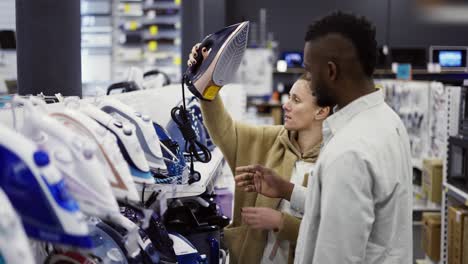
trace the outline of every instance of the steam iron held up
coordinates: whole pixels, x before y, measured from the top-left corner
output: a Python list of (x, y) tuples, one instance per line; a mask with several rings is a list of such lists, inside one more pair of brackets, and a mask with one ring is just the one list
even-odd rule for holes
[[(229, 26), (221, 30), (206, 37), (199, 46), (199, 51), (195, 59), (197, 63), (189, 67), (185, 73), (183, 82), (187, 85), (190, 91), (196, 96), (201, 99), (210, 101), (214, 99), (218, 93), (221, 87), (230, 82), (231, 78), (238, 69), (247, 46), (248, 33), (249, 29), (249, 21)], [(204, 58), (201, 51), (205, 48), (208, 52), (208, 56)]]

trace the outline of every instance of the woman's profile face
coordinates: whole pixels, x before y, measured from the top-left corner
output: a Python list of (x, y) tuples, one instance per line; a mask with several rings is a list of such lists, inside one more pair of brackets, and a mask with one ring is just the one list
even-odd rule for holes
[(316, 113), (320, 108), (316, 103), (316, 98), (312, 94), (310, 87), (310, 82), (300, 79), (294, 83), (290, 91), (288, 101), (283, 105), (284, 115), (284, 125), (286, 129), (294, 131), (299, 131), (303, 130), (310, 129), (317, 120), (315, 118)]

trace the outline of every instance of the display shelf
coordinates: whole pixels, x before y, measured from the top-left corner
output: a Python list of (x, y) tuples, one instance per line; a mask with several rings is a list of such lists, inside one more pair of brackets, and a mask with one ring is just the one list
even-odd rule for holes
[(416, 260), (416, 264), (436, 264), (439, 263), (431, 260), (427, 257), (424, 259), (420, 259)]
[[(149, 1), (127, 2), (124, 0), (118, 0), (114, 18), (116, 41), (114, 41), (114, 66), (113, 76), (116, 81), (126, 77), (122, 75), (122, 68), (132, 66), (140, 67), (144, 71), (152, 70), (156, 69), (164, 72), (170, 76), (171, 80), (175, 82), (180, 80), (181, 72), (181, 32), (180, 28), (181, 18), (180, 11), (182, 8), (179, 1), (164, 2), (154, 1)], [(120, 48), (127, 47), (127, 43), (119, 43), (121, 34), (131, 31), (134, 39), (139, 39), (132, 44), (132, 48), (139, 47), (139, 55), (132, 51), (126, 56), (125, 52)], [(167, 57), (167, 53), (174, 53), (173, 58), (167, 61), (155, 60), (157, 56)], [(128, 65), (128, 62), (133, 62), (135, 65)]]
[(156, 18), (146, 18), (141, 22), (145, 25), (154, 25), (163, 24), (176, 25), (180, 23), (181, 17), (178, 15), (176, 15), (171, 17), (165, 16), (164, 16)]
[(420, 204), (419, 205), (418, 203), (413, 205), (413, 210), (414, 212), (423, 211), (439, 211), (441, 210), (441, 206), (437, 204), (432, 203)]
[(81, 8), (80, 12), (82, 16), (110, 16), (112, 8), (111, 7), (111, 2), (107, 0), (96, 1), (82, 0), (81, 3)]
[(144, 12), (143, 14), (142, 6), (141, 2), (124, 2), (120, 1), (117, 5), (117, 13), (119, 17), (139, 17), (143, 16)]
[[(429, 72), (423, 69), (412, 69), (412, 80), (429, 81), (437, 81), (441, 82), (445, 84), (457, 85), (461, 85), (465, 79), (468, 79), (468, 72), (462, 71), (443, 71), (436, 73)], [(379, 79), (385, 78), (386, 79), (396, 79), (396, 74), (388, 69), (376, 69), (373, 74), (374, 78)], [(278, 75), (290, 75), (290, 77), (294, 77), (294, 75), (301, 74), (305, 72), (303, 68), (291, 68), (284, 72), (274, 71), (273, 74)]]
[(174, 2), (155, 2), (152, 4), (147, 4), (143, 5), (143, 10), (148, 11), (146, 10), (163, 9), (180, 9), (180, 5)]
[(142, 33), (143, 40), (150, 40), (169, 39), (175, 39), (180, 38), (180, 31), (178, 30), (167, 30), (163, 31), (159, 31), (158, 33), (154, 34), (150, 32), (147, 31)]
[(112, 31), (113, 26), (112, 22), (113, 6), (112, 0), (81, 0), (81, 47), (82, 69), (82, 76), (83, 90), (93, 86), (103, 82), (111, 83), (112, 61), (113, 36)]
[(305, 73), (305, 69), (303, 68), (288, 68), (285, 72), (281, 71), (274, 70), (273, 73), (274, 74), (301, 74)]
[(84, 33), (111, 33), (112, 29), (112, 27), (104, 26), (100, 27), (82, 27), (81, 31), (82, 35)]
[(81, 32), (84, 33), (112, 33), (112, 19), (108, 16), (94, 16), (82, 15), (81, 18)]
[[(211, 185), (214, 180), (222, 171), (223, 160), (223, 156), (219, 148), (215, 148), (212, 152), (212, 157), (211, 161), (207, 163), (195, 162), (194, 165), (196, 171), (200, 172), (201, 176), (200, 181), (194, 183), (189, 185), (178, 185), (164, 184), (166, 185), (158, 184), (154, 185), (145, 187), (145, 197), (149, 197), (154, 191), (159, 191), (165, 193), (165, 197), (169, 199), (172, 198), (179, 198), (186, 197), (197, 196), (203, 193), (207, 190), (207, 187)], [(137, 187), (139, 191), (143, 190), (143, 185), (138, 185)]]
[[(449, 162), (448, 157), (450, 155), (445, 155), (443, 171), (443, 194), (442, 192), (441, 228), (440, 263), (444, 264), (448, 264), (448, 235), (448, 208), (453, 204), (453, 200), (456, 200), (465, 204), (468, 197), (465, 193), (447, 182), (449, 172), (448, 167)], [(450, 136), (454, 136), (458, 134), (460, 99), (460, 93), (461, 91), (460, 87), (455, 87), (449, 86), (449, 88), (445, 99), (447, 103), (445, 108), (446, 126), (447, 126), (444, 150), (447, 154), (449, 149), (449, 144), (448, 140)]]
[(462, 203), (467, 206), (468, 206), (468, 193), (454, 186), (449, 183), (444, 183), (445, 192), (451, 197)]

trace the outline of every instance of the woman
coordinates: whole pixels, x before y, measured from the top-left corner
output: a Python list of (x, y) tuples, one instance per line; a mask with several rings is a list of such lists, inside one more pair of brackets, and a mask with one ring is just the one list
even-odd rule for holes
[[(205, 124), (213, 141), (221, 150), (231, 169), (252, 164), (259, 164), (272, 169), (279, 174), (296, 184), (306, 185), (308, 174), (318, 157), (322, 136), (322, 122), (330, 114), (330, 107), (318, 107), (308, 77), (304, 74), (291, 88), (289, 99), (283, 106), (285, 115), (284, 126), (253, 126), (234, 121), (226, 111), (219, 96), (211, 102), (201, 101), (202, 112)], [(236, 186), (234, 200), (234, 208), (233, 223), (224, 229), (224, 240), (229, 250), (231, 263), (293, 263), (294, 247), (297, 239), (301, 215), (289, 206), (289, 202), (278, 199), (273, 199), (254, 193), (244, 192), (242, 188)], [(195, 59), (198, 51), (198, 44), (192, 50), (188, 64), (190, 66), (196, 63)], [(202, 52), (203, 57), (207, 57), (208, 51), (203, 47)]]

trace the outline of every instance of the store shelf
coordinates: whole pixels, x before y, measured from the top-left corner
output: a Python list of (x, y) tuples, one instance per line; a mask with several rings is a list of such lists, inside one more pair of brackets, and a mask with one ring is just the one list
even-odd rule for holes
[(417, 212), (419, 211), (423, 212), (428, 211), (439, 211), (441, 210), (441, 206), (437, 204), (429, 203), (425, 204), (417, 204), (413, 205), (413, 212)]
[[(201, 178), (199, 182), (196, 182), (190, 185), (174, 185), (176, 186), (168, 185), (154, 185), (150, 187), (147, 186), (145, 190), (145, 197), (149, 197), (153, 191), (159, 191), (164, 192), (167, 198), (179, 198), (186, 197), (197, 196), (205, 192), (207, 188), (212, 182), (222, 171), (223, 160), (223, 156), (219, 148), (215, 148), (212, 153), (212, 160), (208, 163), (195, 162), (195, 170), (199, 171), (201, 175)], [(140, 185), (136, 187), (141, 191), (144, 188)]]
[(145, 40), (149, 40), (168, 39), (175, 39), (180, 38), (180, 30), (169, 30), (165, 31), (161, 31), (155, 34), (152, 33), (148, 31), (142, 33), (144, 41)]
[[(169, 75), (172, 81), (176, 81), (180, 80), (181, 72), (180, 62), (181, 52), (181, 32), (180, 28), (181, 20), (181, 11), (182, 7), (178, 1), (140, 1), (136, 2), (123, 0), (117, 0), (114, 21), (114, 29), (117, 33), (114, 43), (114, 68), (113, 75), (114, 79), (122, 79), (121, 68), (129, 69), (128, 62), (134, 62), (136, 67), (138, 67), (145, 71), (157, 69), (164, 72)], [(141, 41), (130, 46), (124, 43), (119, 42), (121, 33), (125, 33), (129, 34), (129, 29), (134, 36), (138, 36)], [(140, 48), (139, 55), (131, 51), (127, 56), (119, 50), (124, 47)], [(166, 61), (156, 60), (156, 56), (167, 57), (168, 53), (177, 54), (170, 58)]]
[(436, 264), (440, 263), (432, 260), (426, 255), (424, 259), (420, 259), (416, 260), (416, 264)]
[(176, 24), (180, 23), (181, 19), (180, 15), (175, 15), (173, 16), (164, 16), (156, 18), (150, 19), (147, 18), (143, 20), (143, 24), (146, 25), (168, 24)]
[(83, 0), (81, 2), (81, 12), (80, 12), (82, 16), (110, 16), (111, 14), (111, 2), (106, 0), (99, 1), (95, 1)]
[[(422, 69), (416, 69), (412, 71), (412, 80), (423, 81), (437, 81), (442, 83), (447, 84), (458, 86), (462, 84), (464, 79), (468, 79), (468, 73), (461, 71), (444, 71), (436, 73), (431, 73), (426, 70)], [(397, 75), (390, 70), (386, 70), (378, 69), (374, 73), (374, 78), (383, 79), (395, 79)]]
[(454, 186), (449, 183), (444, 183), (445, 190), (446, 192), (450, 197), (454, 198), (465, 205), (468, 206), (468, 193)]
[(88, 87), (95, 86), (102, 82), (111, 83), (112, 61), (111, 63), (113, 45), (112, 22), (112, 9), (113, 5), (112, 0), (81, 0), (81, 50), (83, 75), (82, 73), (83, 91)]
[(301, 74), (305, 72), (304, 68), (288, 68), (285, 72), (275, 70), (274, 69), (273, 74)]
[(100, 27), (82, 27), (81, 29), (81, 33), (111, 33), (112, 31), (112, 27), (107, 26), (104, 26)]
[(426, 259), (420, 259), (416, 260), (416, 264), (436, 264), (439, 262), (435, 262), (431, 260), (426, 257)]
[[(415, 75), (429, 74), (434, 75), (454, 74), (465, 74), (468, 72), (464, 71), (459, 71), (447, 70), (443, 70), (440, 72), (430, 72), (426, 70), (428, 69), (412, 69), (412, 74)], [(390, 69), (376, 69), (374, 72), (374, 74), (382, 74), (386, 75), (391, 74), (396, 74)]]
[(176, 2), (156, 2), (150, 5), (144, 5), (143, 8), (146, 12), (146, 10), (161, 9), (180, 9), (180, 5), (175, 3)]

